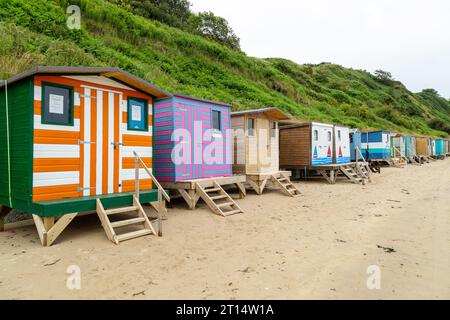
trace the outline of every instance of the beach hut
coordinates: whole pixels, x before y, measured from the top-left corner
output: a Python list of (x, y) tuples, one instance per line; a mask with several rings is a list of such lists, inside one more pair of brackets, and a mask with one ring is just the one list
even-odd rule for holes
[(246, 179), (245, 175), (233, 175), (232, 166), (232, 137), (230, 113), (231, 105), (178, 94), (174, 94), (172, 97), (156, 101), (154, 109), (155, 124), (154, 131), (154, 165), (155, 175), (164, 188), (176, 190), (186, 201), (190, 209), (194, 209), (199, 199), (202, 198), (214, 213), (225, 216), (243, 212), (237, 204), (221, 186), (236, 185), (242, 197), (245, 195), (245, 188), (243, 184)]
[(436, 153), (436, 139), (432, 139), (431, 137), (431, 151), (430, 155), (434, 158), (435, 158), (437, 154)]
[(334, 144), (333, 148), (334, 152), (333, 161), (336, 164), (346, 164), (351, 162), (350, 135), (350, 128), (341, 126), (334, 125)]
[(437, 158), (441, 158), (445, 157), (444, 148), (444, 140), (442, 139), (436, 139), (435, 142), (435, 155)]
[(406, 135), (404, 136), (405, 142), (405, 155), (407, 159), (409, 159), (410, 162), (416, 162), (417, 153), (416, 150), (416, 137), (412, 135)]
[(232, 127), (234, 131), (234, 147), (233, 172), (237, 174), (246, 174), (247, 182), (258, 194), (262, 194), (265, 186), (269, 183), (283, 191), (286, 195), (295, 196), (301, 194), (298, 190), (290, 181), (291, 171), (280, 171), (279, 164), (279, 138), (278, 121), (291, 119), (288, 115), (276, 108), (263, 108), (261, 109), (240, 111), (231, 113)]
[(406, 143), (405, 136), (401, 134), (394, 134), (396, 135), (392, 135), (392, 141), (393, 151), (390, 155), (394, 157), (392, 158), (406, 158)]
[(446, 155), (450, 155), (450, 140), (445, 140), (444, 145), (444, 150)]
[(423, 160), (429, 161), (428, 160), (428, 156), (429, 158), (432, 154), (432, 139), (428, 137), (416, 137), (416, 154)]
[(349, 133), (350, 145), (350, 149), (351, 161), (356, 161), (356, 159), (361, 160), (361, 133), (359, 129), (350, 129)]
[[(152, 174), (152, 109), (155, 99), (168, 98), (171, 94), (118, 68), (52, 67), (37, 67), (18, 75), (0, 84), (0, 176), (0, 203), (6, 210), (15, 209), (32, 213), (43, 245), (49, 246), (78, 213), (96, 211), (109, 239), (116, 243), (136, 237), (156, 233), (140, 204), (148, 201), (162, 210), (161, 196), (169, 198)], [(111, 222), (108, 216), (122, 212), (135, 212), (136, 218)], [(140, 227), (137, 231), (121, 233), (123, 226)]]
[[(334, 126), (330, 124), (319, 123), (315, 122), (306, 122), (304, 123), (294, 124), (280, 127), (280, 167), (283, 169), (292, 170), (300, 175), (308, 176), (310, 172), (314, 173), (317, 172), (326, 179), (329, 183), (334, 184), (339, 172), (343, 172), (348, 178), (355, 182), (360, 182), (359, 178), (355, 179), (351, 178), (355, 174), (353, 171), (354, 164), (348, 163), (334, 163), (333, 159), (334, 155)], [(349, 138), (347, 138), (348, 148), (349, 149)], [(347, 157), (350, 157), (349, 151)]]
[(387, 161), (391, 160), (391, 139), (392, 133), (389, 131), (375, 131), (371, 132), (366, 132), (362, 133), (361, 138), (361, 146), (362, 152), (366, 159), (374, 161), (374, 160)]

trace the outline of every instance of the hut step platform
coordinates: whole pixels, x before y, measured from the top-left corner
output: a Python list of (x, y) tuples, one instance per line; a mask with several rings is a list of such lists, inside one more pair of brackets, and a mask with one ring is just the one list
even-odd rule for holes
[(290, 177), (292, 175), (291, 171), (280, 171), (271, 173), (246, 174), (247, 179), (246, 183), (260, 196), (269, 182), (276, 187), (281, 191), (288, 196), (294, 197), (301, 194), (300, 190), (291, 182)]
[(233, 198), (225, 191), (224, 186), (235, 186), (239, 192), (240, 198), (244, 198), (246, 194), (244, 183), (246, 180), (246, 175), (233, 175), (235, 176), (205, 178), (179, 181), (175, 182), (161, 182), (161, 184), (164, 188), (169, 189), (177, 190), (188, 205), (189, 209), (194, 210), (199, 200), (201, 199), (206, 203), (213, 213), (223, 216), (227, 216), (235, 214), (243, 213), (243, 211), (237, 204)]
[[(157, 234), (136, 196), (133, 196), (133, 206), (128, 206), (109, 209), (105, 209), (100, 198), (96, 200), (96, 211), (107, 236), (109, 240), (118, 245), (120, 242), (136, 238), (153, 234), (153, 235), (157, 235)], [(131, 226), (138, 227), (140, 229), (118, 234), (116, 231), (120, 230), (125, 227), (129, 227)], [(118, 214), (128, 213), (127, 217), (119, 220), (111, 221), (110, 217), (115, 216), (117, 218)], [(128, 216), (133, 213), (135, 217)]]
[(370, 176), (371, 170), (368, 163), (364, 164), (363, 162), (358, 163), (352, 162), (353, 163), (333, 164), (307, 167), (309, 171), (316, 171), (331, 184), (335, 184), (338, 176), (341, 173), (348, 179), (357, 184), (364, 184), (368, 181), (371, 182)]
[(217, 214), (225, 217), (231, 215), (243, 213), (243, 211), (224, 189), (216, 182), (214, 182), (212, 187), (207, 188), (202, 186), (201, 184), (196, 184), (196, 190), (199, 195), (205, 202), (212, 211)]

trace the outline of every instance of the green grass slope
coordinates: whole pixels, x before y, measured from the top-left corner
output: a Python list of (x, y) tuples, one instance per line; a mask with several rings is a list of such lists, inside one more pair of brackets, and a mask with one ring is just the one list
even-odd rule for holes
[[(333, 64), (309, 65), (299, 65), (285, 59), (256, 59), (205, 39), (132, 14), (104, 0), (50, 0), (46, 1), (0, 0), (0, 78), (6, 78), (37, 65), (97, 66), (113, 66), (122, 68), (170, 91), (231, 103), (237, 109), (245, 109), (274, 106), (288, 112), (299, 119), (329, 122), (367, 129), (388, 129), (405, 132), (442, 136), (450, 134), (450, 103), (431, 89), (418, 94), (410, 92), (400, 81), (387, 85), (378, 81), (368, 72), (349, 69)], [(66, 26), (66, 7), (70, 4), (80, 5), (82, 12), (82, 30), (69, 30)]]

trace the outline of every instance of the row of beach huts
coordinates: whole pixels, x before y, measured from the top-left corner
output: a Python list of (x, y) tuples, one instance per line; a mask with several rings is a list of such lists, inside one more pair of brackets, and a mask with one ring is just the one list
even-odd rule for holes
[[(291, 197), (300, 196), (300, 189), (290, 181), (301, 178), (323, 178), (333, 184), (340, 178), (358, 184), (370, 183), (372, 174), (385, 165), (403, 166), (409, 163), (418, 165), (450, 155), (450, 140), (381, 131), (364, 132), (343, 126), (312, 122), (298, 122), (277, 108), (269, 108), (232, 112), (231, 105), (168, 92), (118, 68), (59, 67), (37, 67), (0, 82), (0, 231), (4, 231), (4, 216), (13, 209), (31, 213), (43, 246), (50, 246), (76, 216), (89, 213), (97, 213), (108, 238), (115, 243), (152, 234), (162, 234), (162, 220), (167, 215), (166, 202), (175, 196), (184, 199), (190, 209), (194, 209), (201, 198), (216, 215), (227, 216), (243, 213), (237, 199), (245, 197), (248, 189), (261, 195), (268, 185)], [(149, 204), (156, 210), (158, 218), (151, 222), (142, 205)]]

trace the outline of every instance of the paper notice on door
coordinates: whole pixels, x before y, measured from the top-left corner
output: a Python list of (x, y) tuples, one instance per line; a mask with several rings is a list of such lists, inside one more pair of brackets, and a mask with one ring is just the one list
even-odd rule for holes
[(141, 121), (141, 106), (137, 105), (133, 105), (131, 106), (132, 112), (131, 117), (132, 121)]
[(49, 96), (49, 112), (55, 114), (64, 114), (64, 96), (51, 94)]

